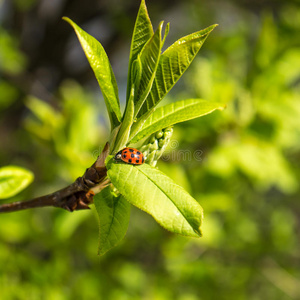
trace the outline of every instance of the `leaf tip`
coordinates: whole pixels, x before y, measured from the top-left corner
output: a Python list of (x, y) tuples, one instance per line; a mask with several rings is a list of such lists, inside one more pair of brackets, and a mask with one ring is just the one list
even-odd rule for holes
[(161, 32), (165, 21), (162, 20), (162, 22), (161, 20), (158, 27)]
[(219, 24), (213, 24), (206, 28), (201, 31), (203, 33), (202, 35), (203, 37), (207, 37), (218, 25), (219, 27)]
[(74, 22), (69, 18), (65, 16), (61, 18), (63, 19), (62, 20), (66, 21), (68, 23), (72, 26), (75, 31), (76, 31), (77, 28), (78, 30), (78, 27), (76, 23)]
[(227, 103), (216, 102), (215, 105), (215, 109), (213, 110), (218, 110), (222, 111), (226, 109), (227, 107)]
[(72, 21), (68, 18), (69, 17), (64, 16), (63, 15), (62, 20), (63, 20), (69, 23)]
[(68, 23), (75, 29), (75, 25), (76, 25), (71, 19), (65, 16), (61, 18), (63, 19), (62, 20), (66, 21)]
[(197, 237), (202, 237), (203, 236), (202, 232), (200, 228), (196, 228), (198, 229), (194, 229), (194, 232), (199, 236)]
[(227, 108), (227, 104), (220, 104), (219, 108), (217, 109), (222, 111), (225, 110)]

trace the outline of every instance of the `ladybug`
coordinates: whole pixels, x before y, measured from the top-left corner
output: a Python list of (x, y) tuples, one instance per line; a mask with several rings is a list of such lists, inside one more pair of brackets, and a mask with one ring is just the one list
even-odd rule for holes
[(136, 165), (140, 165), (144, 163), (144, 157), (142, 153), (138, 150), (134, 148), (130, 148), (126, 147), (118, 152), (115, 156), (114, 159), (117, 161), (122, 161), (129, 164)]

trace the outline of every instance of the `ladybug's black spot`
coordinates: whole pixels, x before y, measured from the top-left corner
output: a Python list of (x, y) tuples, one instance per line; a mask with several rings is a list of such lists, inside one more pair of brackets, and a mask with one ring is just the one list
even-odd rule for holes
[(127, 161), (130, 163), (132, 163), (132, 160), (130, 159)]
[(125, 155), (127, 152), (128, 151), (124, 151)]
[(137, 158), (136, 163), (139, 163), (139, 160)]
[(131, 158), (134, 158), (136, 156), (133, 154), (131, 154)]
[(142, 159), (142, 163), (144, 163), (144, 156)]
[(137, 154), (140, 155), (142, 153), (139, 151), (137, 151)]
[(127, 155), (123, 154), (123, 158), (126, 158), (126, 156)]
[(134, 152), (134, 150), (133, 149), (129, 149), (130, 152)]

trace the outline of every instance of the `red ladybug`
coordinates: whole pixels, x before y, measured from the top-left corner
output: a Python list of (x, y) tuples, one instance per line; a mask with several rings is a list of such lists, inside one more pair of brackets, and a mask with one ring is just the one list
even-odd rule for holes
[(122, 161), (129, 164), (135, 165), (139, 165), (144, 163), (144, 157), (142, 153), (138, 150), (134, 148), (130, 148), (126, 147), (118, 152), (115, 156), (114, 159), (117, 161)]

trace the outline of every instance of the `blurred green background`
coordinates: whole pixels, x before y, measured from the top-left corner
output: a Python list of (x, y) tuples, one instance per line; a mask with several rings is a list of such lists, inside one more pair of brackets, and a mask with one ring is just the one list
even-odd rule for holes
[[(194, 62), (164, 102), (196, 97), (227, 102), (227, 110), (175, 126), (173, 140), (158, 167), (191, 193), (201, 204), (205, 210), (204, 235), (201, 239), (189, 239), (171, 234), (160, 228), (150, 216), (133, 207), (128, 233), (120, 245), (102, 257), (97, 256), (98, 223), (94, 210), (69, 213), (59, 209), (45, 208), (0, 215), (0, 299), (111, 299), (115, 300), (136, 299), (150, 300), (243, 299), (300, 299), (300, 191), (299, 187), (300, 169), (300, 2), (296, 0), (277, 1), (245, 0), (204, 1), (148, 0), (147, 6), (155, 28), (161, 19), (171, 23), (171, 29), (166, 44), (170, 44), (182, 36), (216, 23), (220, 25), (209, 37)], [(71, 27), (60, 19), (67, 15), (101, 42), (108, 54), (118, 81), (122, 108), (124, 103), (130, 40), (139, 4), (138, 0), (82, 1), (1, 0), (0, 5), (0, 166), (14, 164), (26, 167), (35, 173), (35, 181), (25, 192), (5, 202), (28, 199), (54, 191), (67, 185), (83, 173), (95, 160), (108, 136), (108, 124), (103, 99), (96, 81)]]

